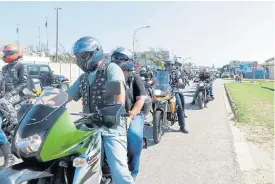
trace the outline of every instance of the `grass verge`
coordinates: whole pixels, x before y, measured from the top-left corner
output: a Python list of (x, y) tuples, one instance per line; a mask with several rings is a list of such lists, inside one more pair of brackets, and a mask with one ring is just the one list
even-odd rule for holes
[(274, 81), (270, 81), (266, 82), (262, 81), (258, 81), (255, 83), (228, 83), (224, 85), (226, 85), (233, 100), (236, 104), (238, 112), (238, 125), (242, 126), (249, 127), (250, 137), (251, 141), (255, 142), (262, 143), (266, 141), (272, 140), (274, 135)]

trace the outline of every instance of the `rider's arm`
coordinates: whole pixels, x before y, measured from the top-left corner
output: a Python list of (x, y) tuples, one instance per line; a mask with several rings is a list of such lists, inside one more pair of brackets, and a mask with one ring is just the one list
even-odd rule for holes
[(139, 76), (136, 75), (134, 79), (133, 86), (133, 94), (136, 98), (136, 102), (135, 102), (134, 106), (129, 113), (130, 113), (132, 119), (134, 119), (136, 115), (140, 113), (145, 101), (146, 95), (146, 93), (144, 83)]
[(27, 88), (27, 81), (28, 71), (27, 66), (26, 66), (22, 64), (21, 64), (18, 69), (18, 79), (19, 79), (16, 88), (15, 86), (15, 91), (18, 93), (22, 91), (26, 86)]
[(79, 88), (80, 82), (79, 77), (68, 90), (67, 88), (66, 94), (67, 92), (68, 96), (68, 102), (73, 101), (71, 100), (78, 101), (81, 97), (81, 96), (79, 92)]
[(116, 64), (114, 63), (110, 63), (107, 69), (107, 77), (108, 81), (120, 81), (121, 85), (121, 94), (116, 96), (116, 101), (118, 102), (122, 102), (124, 105), (125, 103), (126, 94), (125, 89), (125, 81), (124, 74), (120, 67)]
[(179, 84), (182, 84), (183, 82), (182, 77), (180, 73), (181, 72), (177, 72), (177, 76)]

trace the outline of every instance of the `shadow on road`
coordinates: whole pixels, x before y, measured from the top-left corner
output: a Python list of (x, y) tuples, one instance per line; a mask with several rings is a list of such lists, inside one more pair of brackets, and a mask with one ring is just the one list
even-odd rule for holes
[(199, 110), (199, 108), (196, 104), (194, 105), (193, 105), (189, 103), (188, 103), (186, 104), (185, 105), (185, 110)]
[(145, 126), (144, 134), (144, 138), (145, 136), (147, 139), (147, 147), (150, 147), (155, 145), (153, 138), (153, 127), (147, 126)]
[(195, 90), (190, 90), (188, 91), (184, 91), (184, 94), (189, 93), (195, 93), (197, 91)]

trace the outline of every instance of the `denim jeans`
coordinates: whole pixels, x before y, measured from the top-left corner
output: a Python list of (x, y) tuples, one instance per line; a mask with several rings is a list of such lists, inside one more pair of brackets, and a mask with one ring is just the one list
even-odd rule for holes
[(4, 144), (8, 142), (8, 140), (3, 130), (2, 130), (3, 116), (1, 112), (0, 115), (0, 144)]
[[(213, 97), (213, 85), (211, 84), (209, 88), (209, 92), (211, 97)], [(193, 100), (194, 101), (195, 101), (197, 97), (199, 92), (198, 89), (197, 89), (194, 95)]]
[(185, 126), (184, 108), (185, 107), (184, 104), (185, 103), (184, 100), (184, 95), (181, 93), (178, 92), (176, 93), (175, 94), (176, 99), (177, 113), (179, 126)]
[(130, 173), (127, 162), (127, 137), (123, 135), (117, 135), (111, 136), (113, 135), (109, 135), (107, 136), (103, 136), (103, 142), (106, 155), (108, 164), (110, 168), (113, 182), (115, 184), (134, 184), (134, 181)]
[(210, 93), (211, 98), (213, 95), (213, 86), (211, 84), (209, 89)]
[(129, 169), (133, 178), (137, 177), (139, 171), (140, 159), (141, 154), (143, 147), (143, 139), (144, 119), (144, 115), (142, 114), (138, 115), (132, 120), (132, 121), (128, 130), (128, 161)]

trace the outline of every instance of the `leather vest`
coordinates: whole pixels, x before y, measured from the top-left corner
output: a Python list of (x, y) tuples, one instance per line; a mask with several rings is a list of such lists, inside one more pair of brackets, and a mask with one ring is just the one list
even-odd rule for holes
[(8, 92), (14, 90), (14, 89), (16, 86), (19, 80), (18, 75), (18, 68), (20, 65), (20, 63), (15, 63), (17, 64), (9, 64), (3, 67), (3, 71), (2, 69), (5, 85), (5, 91)]
[(90, 73), (89, 72), (83, 73), (80, 77), (80, 94), (82, 98), (83, 110), (84, 113), (95, 113), (96, 111), (96, 107), (99, 109), (104, 108), (106, 105), (115, 103), (115, 97), (113, 96), (106, 96), (106, 89), (105, 84), (107, 80), (107, 69), (109, 65), (110, 64), (106, 64), (102, 63), (99, 67), (96, 72), (94, 81), (90, 86), (89, 84), (88, 77)]
[(125, 106), (126, 112), (129, 112), (131, 110), (135, 103), (135, 98), (133, 92), (133, 88), (134, 74), (132, 73), (130, 73), (125, 80), (126, 84), (126, 101)]

